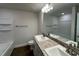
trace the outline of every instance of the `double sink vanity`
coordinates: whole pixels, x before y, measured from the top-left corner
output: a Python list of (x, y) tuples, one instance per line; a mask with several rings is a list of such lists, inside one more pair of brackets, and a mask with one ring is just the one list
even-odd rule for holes
[[(50, 39), (51, 38), (49, 38), (45, 36), (45, 37), (42, 35), (37, 35), (33, 38), (35, 39), (34, 42), (35, 42), (34, 45), (35, 46), (34, 51), (34, 55), (41, 56), (72, 56), (70, 54), (66, 52), (67, 49), (55, 41)], [(77, 43), (73, 41), (67, 39), (57, 35), (51, 34), (50, 35), (50, 36), (65, 43), (67, 44), (74, 43), (76, 46), (77, 44)]]

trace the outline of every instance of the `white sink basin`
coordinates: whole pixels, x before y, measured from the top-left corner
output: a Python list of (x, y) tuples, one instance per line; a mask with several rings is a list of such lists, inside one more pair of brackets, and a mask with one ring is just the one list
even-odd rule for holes
[(48, 40), (50, 39), (47, 37), (43, 37), (43, 35), (39, 35), (35, 36), (35, 37), (38, 42)]
[(70, 44), (75, 44), (77, 47), (77, 42), (72, 41), (68, 41), (65, 43)]
[(45, 49), (45, 53), (46, 52), (48, 56), (71, 56), (69, 54), (64, 51), (67, 50), (63, 47), (58, 45), (59, 46), (52, 47)]

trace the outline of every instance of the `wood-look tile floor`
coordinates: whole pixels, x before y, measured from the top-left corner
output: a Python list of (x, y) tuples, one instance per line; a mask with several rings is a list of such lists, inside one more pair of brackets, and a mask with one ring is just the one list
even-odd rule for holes
[(34, 56), (33, 51), (30, 47), (29, 45), (21, 47), (17, 48), (14, 48), (13, 52), (12, 52), (11, 56)]

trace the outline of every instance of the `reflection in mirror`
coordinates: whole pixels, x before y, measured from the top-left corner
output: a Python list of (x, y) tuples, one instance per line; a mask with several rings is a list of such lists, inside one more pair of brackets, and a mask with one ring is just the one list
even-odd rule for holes
[[(66, 4), (60, 7), (60, 5), (63, 5), (61, 4), (56, 4), (58, 5), (55, 4), (56, 5), (53, 4), (54, 5), (53, 10), (52, 10), (49, 12), (48, 13), (44, 13), (44, 21), (43, 25), (44, 29), (44, 33), (50, 33), (61, 36), (68, 39), (71, 39), (71, 27), (72, 13), (72, 6), (70, 4)], [(55, 8), (55, 5), (58, 7), (59, 8)]]

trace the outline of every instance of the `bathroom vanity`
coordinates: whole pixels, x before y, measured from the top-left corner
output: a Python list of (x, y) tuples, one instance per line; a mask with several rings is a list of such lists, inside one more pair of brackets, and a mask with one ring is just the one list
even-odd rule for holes
[[(43, 35), (36, 35), (34, 39), (36, 40), (34, 40), (35, 42), (34, 47), (35, 45), (34, 52), (35, 57), (36, 55), (39, 56), (71, 56), (66, 52), (66, 48), (59, 44), (53, 40), (51, 40), (51, 39), (47, 37), (43, 37)], [(60, 36), (59, 36), (52, 34), (50, 36), (59, 40), (60, 40), (65, 43), (69, 44), (70, 43), (74, 41), (72, 41), (67, 39)], [(74, 42), (75, 44), (77, 43), (75, 42)]]

